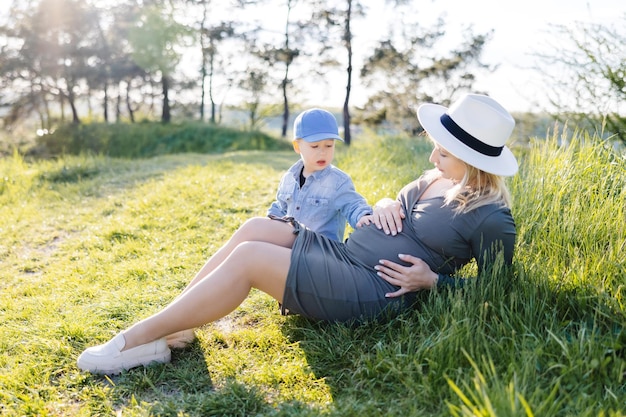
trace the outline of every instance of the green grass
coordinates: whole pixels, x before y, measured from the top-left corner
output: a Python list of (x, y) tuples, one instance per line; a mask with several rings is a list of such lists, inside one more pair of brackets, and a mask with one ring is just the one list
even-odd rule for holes
[[(246, 218), (265, 213), (282, 173), (297, 157), (292, 151), (242, 151), (217, 155), (184, 154), (134, 160), (83, 156), (62, 157), (54, 161), (27, 162), (17, 155), (0, 160), (0, 413), (7, 416), (181, 415), (198, 416), (622, 416), (626, 415), (625, 263), (626, 243), (626, 160), (581, 134), (568, 146), (558, 147), (554, 138), (534, 142), (530, 149), (516, 149), (523, 169), (511, 180), (518, 237), (514, 270), (490, 280), (487, 286), (424, 294), (419, 308), (391, 320), (353, 326), (311, 322), (297, 316), (280, 317), (275, 301), (256, 291), (241, 307), (226, 318), (197, 331), (198, 340), (186, 349), (174, 351), (172, 363), (136, 369), (111, 378), (80, 373), (74, 363), (83, 348), (108, 339), (121, 329), (154, 312), (178, 294), (204, 262)], [(430, 145), (421, 139), (360, 138), (349, 148), (339, 148), (336, 163), (353, 176), (357, 188), (372, 202), (395, 193), (426, 168)]]

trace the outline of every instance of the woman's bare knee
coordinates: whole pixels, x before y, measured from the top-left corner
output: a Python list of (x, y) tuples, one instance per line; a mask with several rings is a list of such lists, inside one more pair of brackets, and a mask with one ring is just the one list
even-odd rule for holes
[(267, 217), (253, 217), (245, 222), (235, 234), (237, 243), (242, 243), (246, 241), (266, 242), (271, 243), (285, 247), (291, 248), (295, 239), (294, 228), (291, 223), (277, 220), (273, 220)]
[(234, 262), (230, 265), (236, 271), (235, 275), (247, 282), (251, 287), (256, 288), (268, 294), (279, 301), (282, 301), (291, 257), (291, 249), (274, 244), (265, 242), (255, 242), (247, 241), (237, 246), (229, 258), (228, 263)]

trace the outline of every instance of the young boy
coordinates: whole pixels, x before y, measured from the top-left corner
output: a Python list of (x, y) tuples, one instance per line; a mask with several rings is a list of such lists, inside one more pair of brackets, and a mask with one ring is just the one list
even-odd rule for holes
[(337, 241), (342, 241), (344, 236), (346, 221), (354, 228), (361, 217), (372, 213), (372, 209), (361, 195), (357, 193), (350, 177), (332, 164), (335, 147), (335, 140), (343, 140), (338, 134), (338, 126), (335, 118), (330, 112), (316, 108), (303, 111), (294, 121), (294, 132), (293, 149), (302, 157), (282, 176), (277, 193), (277, 197), (268, 210), (268, 217), (292, 217), (309, 228)]

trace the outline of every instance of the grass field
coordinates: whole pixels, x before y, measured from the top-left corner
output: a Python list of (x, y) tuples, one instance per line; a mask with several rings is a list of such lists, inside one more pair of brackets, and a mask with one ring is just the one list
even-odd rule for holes
[[(131, 370), (115, 377), (94, 376), (76, 369), (76, 358), (85, 347), (107, 340), (123, 328), (159, 309), (175, 296), (209, 257), (246, 218), (266, 213), (281, 174), (298, 157), (292, 152), (243, 151), (218, 155), (183, 154), (133, 160), (78, 156), (29, 163), (17, 155), (0, 160), (0, 409), (2, 416), (150, 416), (591, 416), (626, 416), (626, 159), (581, 135), (566, 146), (558, 147), (556, 137), (534, 142), (529, 148), (516, 149), (522, 168), (510, 181), (519, 236), (512, 273), (486, 279), (486, 285), (455, 292), (444, 291), (425, 293), (419, 307), (391, 320), (354, 326), (311, 322), (296, 316), (280, 317), (275, 301), (255, 291), (243, 306), (224, 319), (197, 330), (198, 340), (187, 348), (174, 351), (172, 363)], [(372, 138), (338, 150), (336, 164), (352, 175), (357, 188), (371, 202), (392, 195), (426, 168), (430, 144), (420, 139)]]

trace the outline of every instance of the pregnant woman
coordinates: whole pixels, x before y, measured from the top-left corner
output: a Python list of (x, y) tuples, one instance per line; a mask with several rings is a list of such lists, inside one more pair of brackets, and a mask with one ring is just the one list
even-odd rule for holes
[(169, 362), (173, 336), (221, 318), (233, 311), (245, 300), (253, 287), (270, 295), (280, 303), (283, 311), (319, 320), (344, 321), (377, 318), (384, 312), (400, 312), (414, 305), (416, 292), (442, 286), (463, 284), (464, 278), (452, 277), (457, 270), (475, 258), (480, 273), (490, 267), (501, 253), (507, 266), (512, 262), (516, 231), (510, 208), (510, 199), (503, 177), (516, 174), (518, 166), (515, 158), (505, 143), (514, 128), (515, 121), (500, 104), (488, 96), (468, 93), (448, 108), (434, 104), (422, 104), (418, 110), (418, 119), (435, 146), (429, 158), (435, 167), (402, 189), (396, 200), (384, 199), (375, 206), (373, 214), (364, 217), (345, 243), (329, 239), (308, 229), (291, 219), (252, 218), (239, 228), (225, 245), (213, 255), (181, 294), (162, 310), (124, 330), (106, 343), (86, 349), (78, 359), (78, 368), (95, 373), (115, 374), (127, 369), (155, 362)]

